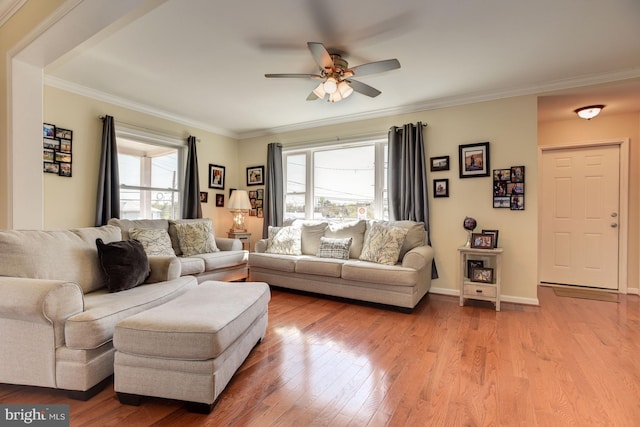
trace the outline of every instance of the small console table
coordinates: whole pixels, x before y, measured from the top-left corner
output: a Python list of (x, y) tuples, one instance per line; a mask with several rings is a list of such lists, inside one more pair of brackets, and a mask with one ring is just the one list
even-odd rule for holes
[[(464, 299), (472, 299), (490, 301), (494, 303), (497, 311), (500, 311), (501, 276), (503, 248), (483, 249), (464, 247), (460, 247), (458, 250), (460, 254), (460, 268), (459, 272), (460, 282), (460, 306), (464, 306)], [(469, 269), (468, 261), (482, 261), (482, 270), (479, 269), (475, 270), (476, 275), (475, 277)], [(487, 270), (492, 269), (492, 274)]]
[(246, 250), (250, 251), (250, 244), (251, 234), (250, 232), (246, 232), (236, 231), (231, 230), (229, 231), (228, 232), (228, 238), (235, 239), (237, 239), (241, 241), (243, 246), (243, 249)]

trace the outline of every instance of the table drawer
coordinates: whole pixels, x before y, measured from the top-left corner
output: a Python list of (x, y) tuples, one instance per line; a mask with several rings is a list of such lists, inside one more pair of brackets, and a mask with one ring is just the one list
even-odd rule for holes
[(495, 298), (497, 294), (495, 285), (475, 284), (464, 284), (464, 295), (470, 297), (476, 296), (493, 297)]

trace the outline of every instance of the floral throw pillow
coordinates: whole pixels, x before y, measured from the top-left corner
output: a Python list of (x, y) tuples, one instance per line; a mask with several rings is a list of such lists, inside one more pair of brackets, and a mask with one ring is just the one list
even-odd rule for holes
[(365, 237), (363, 248), (360, 259), (366, 261), (389, 265), (395, 265), (397, 261), (408, 230), (402, 228), (390, 226), (385, 226), (377, 223), (373, 223), (369, 232)]
[(147, 256), (175, 256), (175, 255), (168, 232), (162, 229), (133, 228), (128, 231), (131, 239), (138, 240), (142, 245)]
[(294, 255), (301, 255), (301, 228), (292, 226), (280, 227), (275, 227), (269, 226), (268, 231), (268, 237), (267, 246), (265, 253)]
[(212, 227), (211, 222), (190, 222), (188, 223), (179, 223), (175, 224), (177, 234), (179, 241), (181, 251), (183, 256), (187, 257), (199, 254), (217, 252), (218, 250), (215, 240), (212, 233)]
[(347, 238), (334, 238), (320, 237), (320, 247), (317, 253), (317, 256), (323, 258), (349, 259), (350, 247), (353, 239), (351, 237)]

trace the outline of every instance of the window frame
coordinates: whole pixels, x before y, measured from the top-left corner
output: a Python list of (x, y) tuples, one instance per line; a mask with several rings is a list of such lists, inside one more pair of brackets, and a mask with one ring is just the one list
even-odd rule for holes
[(385, 211), (388, 217), (388, 205), (385, 210), (385, 190), (387, 165), (385, 159), (388, 143), (388, 138), (386, 134), (377, 134), (370, 136), (350, 139), (343, 141), (324, 141), (308, 143), (293, 144), (287, 147), (283, 147), (283, 165), (284, 201), (283, 212), (286, 213), (287, 187), (288, 180), (287, 175), (287, 156), (305, 154), (305, 218), (313, 218), (314, 212), (314, 153), (321, 151), (335, 150), (370, 146), (374, 147), (375, 170), (374, 177), (374, 198), (373, 203), (375, 219), (386, 219)]
[[(175, 190), (167, 188), (159, 188), (141, 185), (136, 186), (120, 183), (119, 187), (119, 191), (126, 190), (153, 191), (175, 191), (178, 195), (179, 203), (182, 203), (184, 196), (184, 178), (186, 167), (187, 147), (188, 149), (187, 141), (179, 138), (130, 127), (116, 123), (115, 127), (116, 141), (117, 146), (119, 139), (125, 139), (136, 142), (155, 146), (176, 149), (177, 153), (177, 187)], [(121, 152), (118, 146), (118, 154), (123, 154), (132, 155), (125, 150)], [(177, 210), (179, 217), (181, 216), (180, 205)], [(171, 218), (175, 220), (180, 218)]]

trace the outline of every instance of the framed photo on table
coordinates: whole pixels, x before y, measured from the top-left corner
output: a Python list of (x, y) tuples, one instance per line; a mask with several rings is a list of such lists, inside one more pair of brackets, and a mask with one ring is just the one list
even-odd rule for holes
[(471, 246), (472, 248), (483, 249), (494, 249), (494, 235), (492, 234), (476, 233), (472, 233)]
[(459, 146), (459, 177), (463, 178), (486, 177), (490, 175), (490, 159), (489, 142), (481, 142), (483, 143), (478, 143), (462, 145)]
[(483, 268), (473, 268), (470, 279), (474, 282), (489, 283), (493, 283), (493, 275), (494, 271), (493, 268), (487, 268), (481, 267)]

